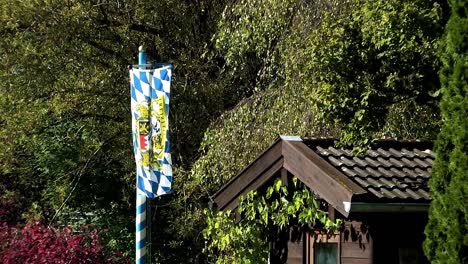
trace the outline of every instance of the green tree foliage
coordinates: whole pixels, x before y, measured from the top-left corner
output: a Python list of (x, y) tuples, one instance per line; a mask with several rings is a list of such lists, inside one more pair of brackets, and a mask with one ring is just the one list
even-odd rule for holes
[(315, 100), (322, 116), (326, 119), (342, 123), (341, 142), (350, 145), (362, 145), (373, 133), (383, 127), (390, 107), (397, 102), (412, 99), (428, 102), (431, 94), (438, 86), (436, 75), (438, 68), (438, 61), (435, 54), (437, 39), (442, 29), (440, 5), (433, 1), (366, 1), (362, 3), (350, 1), (350, 15), (345, 10), (343, 16), (325, 15), (321, 26), (310, 35), (302, 56), (305, 60), (298, 66), (304, 69), (304, 84), (317, 87), (313, 90)]
[(256, 191), (249, 192), (245, 198), (240, 197), (237, 212), (241, 217), (237, 223), (231, 211), (214, 212), (205, 208), (207, 227), (202, 231), (207, 243), (204, 249), (210, 257), (210, 261), (220, 264), (227, 263), (264, 263), (268, 261), (268, 242), (275, 241), (281, 232), (289, 232), (291, 226), (301, 227), (299, 229), (320, 227), (322, 231), (332, 234), (340, 227), (341, 219), (334, 222), (329, 219), (327, 213), (322, 208), (316, 196), (305, 186), (298, 186), (297, 178), (293, 178), (293, 188), (289, 188), (283, 185), (281, 179), (277, 179), (263, 194)]
[(243, 76), (249, 71), (248, 63), (256, 62), (261, 64), (257, 67), (257, 76), (254, 82), (256, 90), (277, 89), (284, 84), (291, 89), (306, 90), (313, 95), (309, 103), (314, 105), (319, 118), (341, 125), (340, 136), (343, 144), (362, 146), (368, 144), (368, 139), (385, 126), (389, 110), (396, 104), (403, 101), (410, 105), (412, 101), (424, 105), (435, 104), (431, 97), (438, 87), (437, 73), (439, 64), (436, 54), (438, 38), (441, 34), (444, 21), (441, 5), (436, 1), (360, 1), (356, 0), (344, 1), (325, 0), (319, 1), (266, 1), (244, 0), (226, 8), (219, 26), (219, 32), (215, 37), (217, 48), (226, 57), (227, 70)]
[[(210, 85), (216, 76), (217, 64), (201, 58), (216, 26), (215, 21), (224, 3), (217, 1), (64, 1), (30, 1), (0, 0), (0, 136), (0, 177), (1, 203), (8, 204), (14, 199), (23, 201), (23, 215), (25, 221), (41, 218), (49, 222), (68, 222), (85, 220), (100, 226), (106, 226), (114, 237), (107, 242), (131, 254), (132, 234), (122, 234), (122, 230), (133, 230), (135, 181), (130, 122), (128, 65), (136, 62), (137, 49), (140, 44), (146, 44), (150, 59), (174, 63), (175, 69), (172, 103), (178, 107), (171, 110), (171, 134), (174, 161), (180, 171), (190, 165), (206, 127), (212, 118), (222, 112), (229, 97), (221, 85)], [(172, 208), (158, 212), (157, 224), (166, 225)], [(171, 233), (158, 236), (176, 240)], [(169, 244), (159, 238), (158, 243)]]
[[(134, 166), (131, 158), (131, 142), (121, 132), (129, 130), (128, 88), (127, 65), (135, 62), (137, 46), (141, 43), (147, 43), (149, 55), (161, 61), (173, 61), (176, 67), (173, 103), (179, 106), (172, 113), (173, 146), (179, 154), (174, 157), (178, 163), (189, 164), (183, 157), (190, 157), (210, 119), (225, 107), (217, 102), (224, 94), (204, 88), (210, 79), (208, 75), (212, 66), (199, 59), (205, 43), (211, 36), (209, 32), (210, 11), (217, 8), (213, 3), (184, 3), (176, 4), (169, 2), (148, 3), (144, 1), (76, 1), (64, 3), (60, 1), (1, 1), (1, 89), (1, 122), (3, 126), (1, 137), (4, 146), (1, 156), (3, 173), (21, 173), (23, 181), (40, 189), (46, 186), (62, 191), (51, 196), (50, 191), (40, 195), (54, 206), (63, 201), (69, 186), (57, 186), (63, 183), (67, 184), (80, 178), (75, 194), (84, 193), (91, 187), (97, 198), (104, 196), (122, 196), (113, 190), (115, 186), (131, 186), (134, 180), (130, 168)], [(96, 179), (101, 181), (99, 186), (93, 183)], [(107, 188), (102, 184), (106, 180), (109, 184)], [(184, 15), (191, 12), (190, 18)]]
[(451, 9), (451, 14), (446, 28), (445, 35), (441, 42), (442, 47), (440, 55), (443, 63), (443, 67), (440, 73), (442, 98), (440, 105), (443, 121), (443, 125), (436, 143), (436, 161), (434, 165), (433, 175), (430, 182), (431, 193), (433, 197), (429, 214), (429, 222), (425, 231), (427, 237), (424, 245), (425, 253), (432, 263), (468, 263), (468, 206), (466, 202), (468, 191), (468, 133), (468, 8), (468, 1), (449, 1)]

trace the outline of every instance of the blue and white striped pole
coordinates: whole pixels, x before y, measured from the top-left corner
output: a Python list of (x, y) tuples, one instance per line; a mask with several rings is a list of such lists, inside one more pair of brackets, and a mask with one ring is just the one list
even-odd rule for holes
[[(146, 224), (146, 205), (147, 199), (145, 195), (141, 194), (140, 195), (137, 190), (136, 197), (136, 264), (146, 264), (147, 249), (146, 244), (146, 231), (147, 233)], [(143, 46), (140, 46), (139, 49), (138, 64), (141, 65), (146, 64), (146, 54)], [(142, 66), (139, 68), (146, 69)], [(138, 186), (138, 182), (137, 183), (136, 187)], [(137, 182), (138, 178), (137, 176)]]

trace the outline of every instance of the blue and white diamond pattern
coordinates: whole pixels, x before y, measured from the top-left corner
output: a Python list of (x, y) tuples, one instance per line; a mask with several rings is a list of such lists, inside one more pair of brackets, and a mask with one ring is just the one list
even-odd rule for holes
[[(172, 183), (172, 163), (170, 151), (169, 128), (168, 123), (170, 92), (172, 66), (168, 65), (157, 69), (130, 69), (131, 87), (132, 132), (135, 159), (137, 170), (137, 189), (138, 193), (145, 195), (149, 198), (153, 198), (170, 192)], [(157, 158), (158, 164), (143, 162), (143, 156), (145, 152), (152, 149), (152, 134), (160, 134), (160, 135), (165, 142), (164, 147), (164, 153)], [(138, 129), (138, 122), (143, 119), (142, 112), (138, 107), (143, 105), (148, 109), (146, 113), (150, 115), (147, 121), (150, 127), (146, 135), (140, 136)], [(163, 100), (164, 104), (164, 116), (165, 120), (160, 120), (162, 116), (155, 116), (154, 113), (160, 113), (158, 108), (150, 104), (158, 99)], [(167, 124), (161, 127), (161, 123)]]

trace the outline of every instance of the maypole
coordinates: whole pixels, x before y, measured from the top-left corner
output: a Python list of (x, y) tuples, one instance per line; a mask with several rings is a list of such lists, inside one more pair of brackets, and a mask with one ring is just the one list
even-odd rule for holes
[[(146, 231), (147, 233), (146, 224), (146, 216), (147, 198), (144, 194), (140, 194), (137, 190), (136, 195), (136, 255), (136, 264), (146, 264), (146, 257), (147, 253), (146, 246)], [(146, 53), (143, 46), (140, 46), (139, 48), (138, 65), (146, 65)], [(145, 66), (140, 66), (140, 69), (145, 69)], [(136, 187), (138, 185), (138, 177), (136, 177), (137, 181)]]
[(149, 204), (150, 199), (166, 194), (171, 191), (173, 177), (169, 135), (169, 116), (170, 90), (172, 71), (172, 65), (167, 63), (147, 64), (145, 49), (139, 47), (139, 64), (130, 67), (132, 126), (132, 133), (136, 166), (136, 184), (137, 188), (136, 201), (136, 264), (145, 264), (151, 261), (151, 255), (150, 230), (151, 216)]
[[(172, 185), (172, 168), (171, 149), (169, 141), (169, 103), (171, 95), (171, 87), (172, 65), (168, 63), (147, 64), (145, 49), (140, 46), (138, 56), (138, 65), (130, 66), (130, 85), (132, 116), (132, 127), (133, 149), (135, 155), (136, 169), (136, 190), (135, 251), (135, 260), (137, 264), (145, 264), (151, 260), (151, 239), (150, 234), (151, 215), (148, 200), (170, 192)], [(145, 217), (149, 215), (149, 223)]]

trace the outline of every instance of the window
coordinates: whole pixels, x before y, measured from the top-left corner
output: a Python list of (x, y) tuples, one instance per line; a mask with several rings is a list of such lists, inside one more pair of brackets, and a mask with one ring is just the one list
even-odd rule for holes
[(314, 264), (338, 264), (338, 243), (315, 243), (314, 250)]
[(316, 233), (309, 236), (309, 250), (308, 259), (307, 263), (314, 264), (336, 264), (340, 263), (340, 235), (338, 234), (330, 237), (323, 234)]

